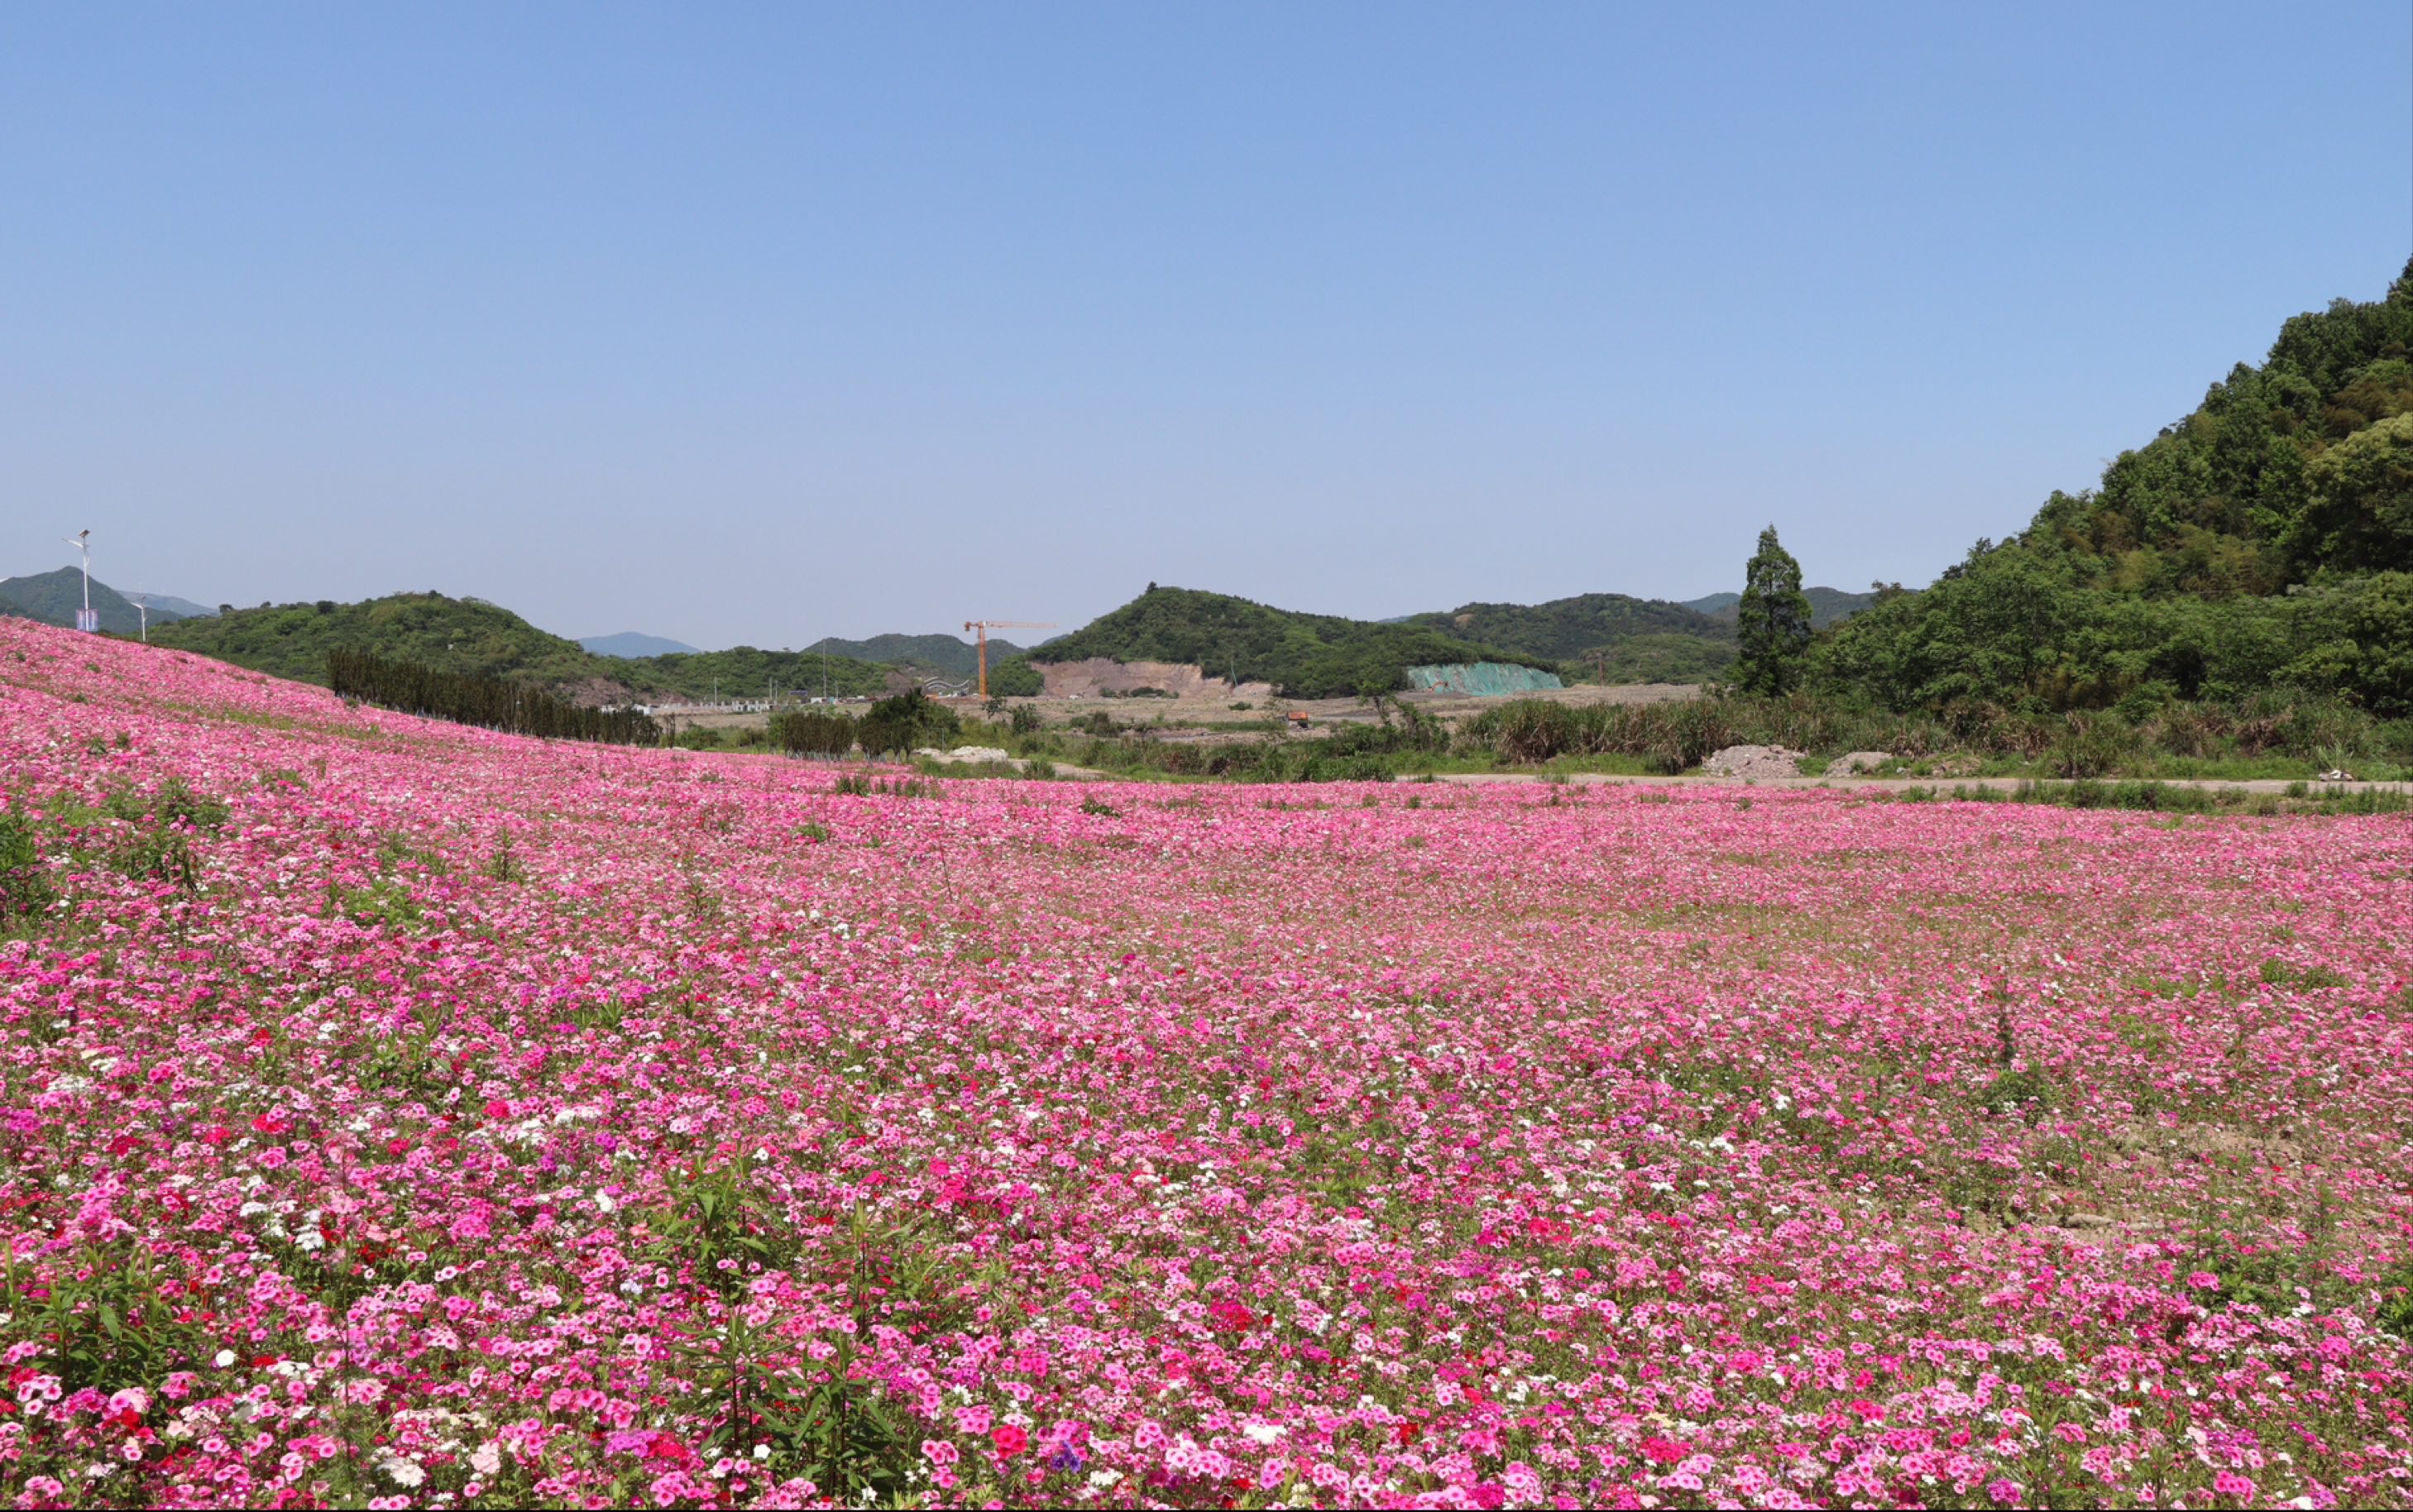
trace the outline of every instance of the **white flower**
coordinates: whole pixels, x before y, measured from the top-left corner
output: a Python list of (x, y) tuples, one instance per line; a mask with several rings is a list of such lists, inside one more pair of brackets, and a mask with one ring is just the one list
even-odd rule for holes
[(386, 1475), (404, 1487), (414, 1489), (423, 1483), (425, 1476), (424, 1469), (414, 1461), (397, 1457), (388, 1457), (379, 1467)]
[(221, 1350), (214, 1357), (214, 1365), (221, 1369), (232, 1366), (238, 1358), (232, 1350)]
[(498, 1444), (493, 1441), (488, 1441), (478, 1447), (470, 1456), (470, 1465), (481, 1476), (493, 1476), (499, 1473), (501, 1466), (501, 1459)]

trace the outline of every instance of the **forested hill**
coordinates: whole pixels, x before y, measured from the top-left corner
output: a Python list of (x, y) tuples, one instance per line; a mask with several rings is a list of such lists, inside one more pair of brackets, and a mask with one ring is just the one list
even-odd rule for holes
[(609, 660), (588, 652), (574, 642), (543, 631), (510, 611), (477, 599), (454, 599), (438, 593), (406, 593), (353, 603), (324, 601), (259, 606), (153, 630), (153, 640), (288, 678), (324, 682), (327, 652), (339, 646), (371, 652), (380, 657), (425, 664), (444, 672), (521, 677), (547, 684), (569, 683), (593, 674)]
[(328, 652), (340, 646), (457, 673), (472, 673), (525, 679), (587, 703), (632, 698), (656, 701), (757, 698), (769, 689), (878, 693), (888, 684), (888, 669), (846, 658), (742, 648), (633, 659), (600, 656), (565, 638), (543, 631), (510, 611), (480, 600), (432, 593), (407, 593), (354, 603), (324, 601), (266, 606), (153, 627), (151, 640), (288, 678), (325, 682)]
[(1416, 615), (1408, 623), (1560, 661), (1579, 658), (1619, 638), (1641, 634), (1676, 633), (1732, 643), (1734, 629), (1680, 604), (1608, 593), (1591, 593), (1531, 605), (1476, 602), (1454, 610)]
[(1148, 591), (1069, 635), (1057, 638), (1028, 654), (1033, 661), (1058, 662), (1103, 657), (1123, 661), (1156, 660), (1200, 665), (1207, 674), (1267, 682), (1293, 697), (1328, 697), (1402, 688), (1409, 666), (1488, 660), (1526, 664), (1556, 671), (1556, 659), (1510, 651), (1413, 623), (1384, 624), (1282, 610), (1224, 594), (1151, 586)]
[(2351, 699), (2381, 713), (2413, 712), (2413, 262), (2380, 302), (2344, 301), (2287, 320), (2260, 366), (2238, 364), (2194, 410), (2109, 465), (2096, 489), (2051, 496), (2025, 530), (2005, 542), (1980, 541), (1928, 590), (1882, 602), (1840, 626), (1813, 649), (1813, 678), (1832, 689), (1859, 691), (1898, 708), (1964, 703), (2038, 707), (2149, 706), (2168, 698), (2231, 700), (2277, 687)]
[(1735, 627), (1679, 603), (1594, 592), (1532, 605), (1476, 602), (1451, 611), (1415, 615), (1407, 623), (1547, 661), (1569, 677), (1625, 682), (1701, 680), (1721, 674), (1737, 654)]
[[(805, 655), (827, 654), (877, 663), (906, 663), (959, 677), (973, 676), (977, 668), (977, 648), (973, 644), (945, 633), (917, 635), (884, 633), (863, 640), (825, 638), (805, 648)], [(993, 669), (1005, 660), (1023, 654), (1025, 647), (994, 635), (988, 642), (989, 663)]]

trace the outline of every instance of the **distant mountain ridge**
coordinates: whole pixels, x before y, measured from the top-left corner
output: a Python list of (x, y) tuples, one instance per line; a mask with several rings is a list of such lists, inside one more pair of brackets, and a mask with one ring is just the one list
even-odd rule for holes
[[(1874, 591), (1855, 593), (1818, 586), (1803, 590), (1813, 608), (1813, 629), (1824, 629), (1849, 618), (1874, 604), (1879, 597)], [(1740, 593), (1722, 592), (1681, 602), (1681, 606), (1731, 627), (1737, 620)]]
[(219, 609), (172, 595), (144, 593), (140, 596), (147, 600), (155, 618), (162, 610), (169, 611), (177, 617), (183, 618), (214, 616)]
[(600, 656), (630, 659), (674, 654), (695, 654), (698, 648), (672, 639), (633, 631), (622, 631), (604, 635), (579, 638), (578, 644), (586, 650)]
[[(81, 568), (70, 566), (44, 573), (0, 580), (0, 610), (52, 625), (72, 628), (83, 604), (83, 579)], [(91, 581), (91, 602), (103, 631), (126, 635), (140, 634), (143, 614), (123, 594), (96, 578)], [(186, 602), (169, 596), (143, 594), (150, 606), (148, 617), (152, 628), (192, 616), (170, 606)]]

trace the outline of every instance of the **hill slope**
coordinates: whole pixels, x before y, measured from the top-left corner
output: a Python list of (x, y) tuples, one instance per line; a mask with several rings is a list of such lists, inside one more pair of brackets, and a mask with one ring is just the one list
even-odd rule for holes
[(1328, 697), (1402, 688), (1408, 666), (1487, 660), (1521, 663), (1556, 671), (1555, 660), (1504, 650), (1414, 624), (1388, 625), (1277, 609), (1239, 598), (1198, 590), (1152, 586), (1147, 592), (1071, 634), (1054, 639), (1028, 654), (1033, 661), (1057, 662), (1104, 657), (1118, 660), (1157, 660), (1197, 664), (1211, 674), (1270, 682), (1291, 697)]
[(1813, 651), (1814, 672), (1827, 686), (1859, 690), (1902, 709), (1961, 702), (2079, 709), (2134, 702), (2140, 711), (2169, 697), (2233, 699), (2281, 685), (2352, 699), (2381, 712), (2413, 712), (2413, 262), (2379, 302), (2333, 304), (2286, 321), (2261, 366), (2236, 365), (2195, 410), (2109, 465), (2096, 490), (2051, 496), (2022, 533), (2002, 543), (1981, 541), (1928, 590), (1882, 602), (1841, 626)]

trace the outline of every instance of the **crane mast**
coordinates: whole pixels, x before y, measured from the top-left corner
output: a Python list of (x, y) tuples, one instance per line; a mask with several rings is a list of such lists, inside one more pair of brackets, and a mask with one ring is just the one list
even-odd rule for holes
[(976, 633), (978, 670), (978, 695), (984, 699), (988, 696), (986, 678), (987, 631), (991, 629), (1052, 629), (1058, 627), (1052, 622), (1022, 622), (993, 620), (978, 620), (965, 622), (964, 630)]

